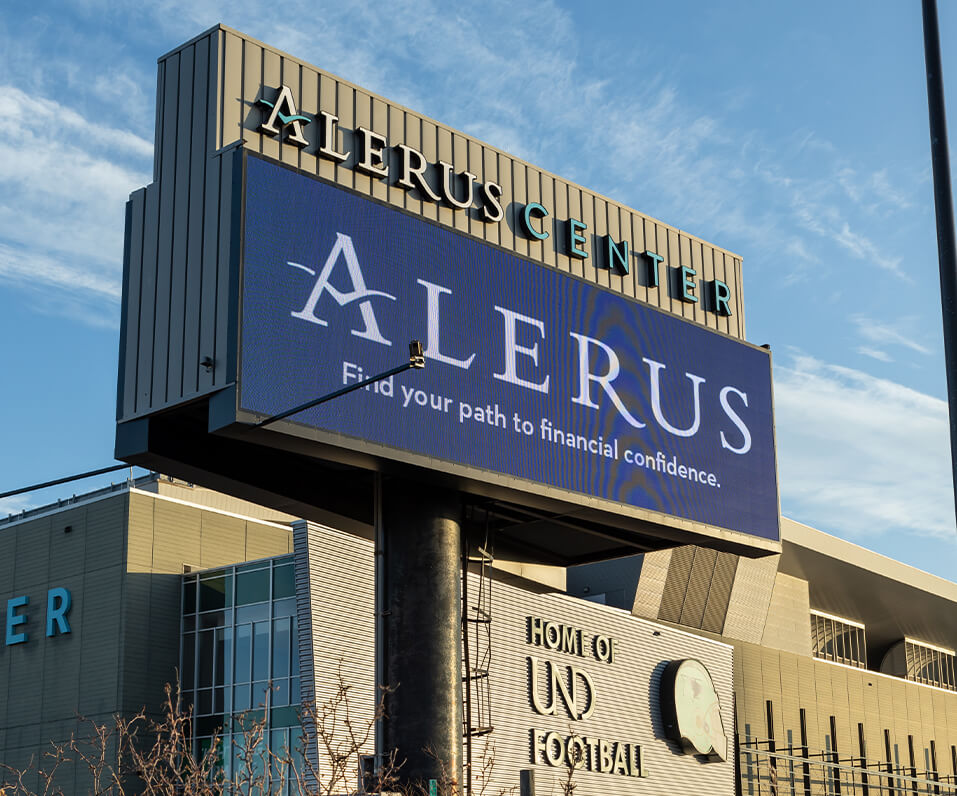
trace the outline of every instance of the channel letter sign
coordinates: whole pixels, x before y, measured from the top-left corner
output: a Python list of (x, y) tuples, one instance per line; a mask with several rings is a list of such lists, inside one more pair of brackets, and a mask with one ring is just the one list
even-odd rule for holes
[(322, 433), (323, 439), (347, 449), (356, 447), (441, 470), (461, 468), (517, 479), (515, 488), (536, 491), (539, 486), (596, 499), (604, 510), (626, 505), (770, 540), (779, 538), (769, 353), (623, 296), (290, 169), (246, 155), (239, 396), (240, 409), (269, 416), (401, 364), (410, 338), (424, 342), (426, 369), (401, 374), (290, 418)]

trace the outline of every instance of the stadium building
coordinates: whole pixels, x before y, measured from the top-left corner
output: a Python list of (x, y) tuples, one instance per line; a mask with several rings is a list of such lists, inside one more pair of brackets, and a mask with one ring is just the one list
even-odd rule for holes
[[(558, 793), (572, 759), (577, 794), (957, 793), (957, 586), (779, 517), (769, 350), (746, 343), (740, 257), (583, 188), (221, 25), (159, 59), (154, 182), (132, 195), (127, 207), (116, 436), (117, 458), (164, 473), (0, 520), (0, 600), (5, 600), (5, 644), (0, 650), (0, 760), (21, 769), (76, 728), (78, 713), (96, 720), (160, 709), (165, 685), (181, 674), (200, 751), (225, 732), (224, 770), (233, 771), (237, 716), (251, 712), (267, 721), (267, 744), (279, 750), (298, 737), (302, 706), (327, 704), (347, 684), (353, 720), (375, 729), (364, 745), (372, 770), (396, 749), (408, 780), (453, 778), (468, 792)], [(65, 791), (86, 792), (85, 771), (68, 765), (59, 772)], [(378, 693), (385, 693), (386, 719), (374, 723)], [(306, 746), (321, 775), (331, 761)]]

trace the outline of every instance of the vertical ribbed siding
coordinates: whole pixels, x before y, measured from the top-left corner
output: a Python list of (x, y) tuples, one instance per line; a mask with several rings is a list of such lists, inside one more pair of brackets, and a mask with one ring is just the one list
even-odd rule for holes
[[(222, 88), (217, 109), (224, 119), (215, 146), (220, 147), (242, 140), (246, 147), (309, 173), (324, 177), (527, 257), (668, 310), (700, 324), (743, 339), (745, 334), (740, 259), (721, 249), (509, 155), (481, 141), (451, 129), (239, 33), (225, 28), (218, 32), (222, 40)], [(442, 159), (453, 164), (456, 175), (467, 170), (475, 174), (479, 183), (493, 181), (504, 187), (503, 207), (507, 217), (498, 223), (485, 223), (476, 214), (421, 200), (417, 193), (394, 187), (395, 178), (379, 179), (355, 171), (355, 127), (362, 125), (386, 137), (390, 148), (402, 142), (421, 151), (430, 164)], [(313, 117), (321, 109), (339, 116), (339, 146), (353, 155), (342, 165), (316, 156), (314, 144), (304, 150), (258, 132), (261, 114), (254, 106), (264, 89), (275, 90), (281, 83), (290, 86), (299, 111)], [(703, 294), (697, 303), (682, 302), (669, 291), (670, 280), (681, 266), (693, 267), (704, 286), (721, 279), (731, 287), (731, 318), (716, 315)], [(649, 249), (665, 256), (658, 289), (648, 287), (647, 262), (633, 255), (628, 275), (604, 268), (603, 239), (607, 233), (615, 240), (628, 239), (635, 254)], [(551, 237), (543, 243), (521, 234), (520, 205), (538, 200), (551, 211), (544, 224)], [(569, 256), (562, 245), (565, 220), (571, 216), (586, 222), (590, 256), (584, 261)]]
[[(371, 755), (374, 750), (374, 736), (371, 730), (377, 703), (374, 679), (374, 562), (372, 544), (364, 539), (339, 532), (314, 523), (299, 521), (293, 524), (297, 601), (301, 690), (303, 703), (312, 702), (320, 713), (324, 705), (340, 704), (338, 724), (330, 729), (338, 743), (347, 743), (343, 698), (347, 699), (351, 727), (360, 737), (368, 731), (368, 739), (362, 750)], [(327, 774), (328, 768), (321, 756), (317, 758), (321, 780)], [(357, 772), (350, 769), (345, 787), (350, 787), (356, 782)]]
[(658, 618), (664, 621), (679, 623), (695, 554), (695, 546), (688, 545), (673, 549), (672, 555), (662, 597)]
[[(663, 738), (658, 691), (661, 672), (667, 660), (697, 658), (709, 668), (719, 695), (724, 726), (730, 742), (733, 736), (732, 651), (728, 646), (633, 617), (628, 612), (557, 594), (497, 581), (492, 585), (490, 679), (493, 733), (474, 742), (473, 763), (477, 772), (486, 751), (495, 758), (486, 793), (517, 786), (521, 769), (535, 768), (539, 793), (557, 792), (558, 769), (532, 761), (531, 732), (536, 730), (578, 734), (642, 745), (643, 759), (650, 775), (642, 779), (585, 771), (575, 774), (582, 793), (648, 794), (673, 795), (676, 783), (705, 794), (733, 794), (733, 742), (728, 762), (703, 764)], [(372, 718), (373, 634), (373, 543), (302, 521), (294, 526), (303, 699), (314, 693), (320, 703), (332, 695), (339, 666), (353, 695), (350, 705), (356, 725), (362, 727)], [(587, 719), (575, 722), (560, 706), (553, 716), (538, 715), (531, 706), (528, 656), (583, 668), (595, 682), (595, 713)], [(583, 629), (588, 635), (603, 634), (618, 640), (617, 657), (614, 663), (598, 662), (588, 647), (583, 658), (528, 644), (527, 625), (530, 615)], [(468, 592), (478, 593), (478, 576), (472, 574)]]
[(672, 555), (672, 549), (668, 549), (644, 554), (632, 612), (636, 616), (651, 619), (658, 618), (661, 603)]
[[(220, 95), (225, 34), (217, 29), (165, 56), (158, 64), (154, 183), (131, 195), (128, 207), (129, 224), (124, 256), (125, 270), (117, 418), (125, 421), (224, 386), (234, 377), (229, 367), (233, 358), (230, 334), (236, 294), (233, 273), (239, 264), (235, 247), (236, 185), (228, 154), (214, 154), (221, 127)], [(207, 356), (215, 363), (209, 371), (199, 364)]]
[(725, 623), (734, 577), (738, 564), (739, 557), (733, 554), (720, 552), (717, 556), (710, 588), (704, 613), (700, 627), (704, 630), (715, 633), (721, 633)]
[(712, 549), (701, 547), (696, 547), (685, 599), (682, 608), (679, 623), (689, 627), (700, 628), (717, 558), (717, 552)]
[(736, 571), (731, 591), (723, 632), (726, 637), (760, 644), (767, 618), (771, 595), (780, 556), (767, 556), (758, 559), (740, 558)]
[[(158, 64), (154, 180), (144, 195), (131, 197), (130, 285), (125, 304), (118, 419), (127, 420), (213, 391), (231, 382), (234, 347), (230, 321), (236, 301), (230, 271), (238, 266), (230, 193), (236, 184), (226, 172), (231, 165), (215, 154), (230, 145), (242, 146), (478, 238), (738, 338), (745, 335), (740, 258), (520, 160), (222, 26), (212, 30), (163, 57)], [(479, 183), (496, 182), (503, 187), (504, 220), (488, 224), (476, 213), (422, 200), (417, 193), (396, 187), (394, 175), (382, 180), (355, 171), (356, 127), (362, 125), (386, 137), (389, 148), (403, 142), (421, 151), (429, 163), (452, 162), (456, 174), (471, 170)], [(315, 141), (306, 150), (258, 132), (262, 114), (255, 101), (281, 85), (289, 85), (299, 111), (314, 117), (322, 109), (339, 115), (338, 147), (353, 154), (342, 164), (317, 155)], [(519, 217), (522, 203), (540, 200), (551, 212), (543, 222), (551, 237), (545, 243), (525, 237)], [(609, 271), (604, 260), (604, 236), (629, 241), (632, 254), (628, 274)], [(585, 261), (569, 256), (564, 241), (571, 216), (586, 222), (589, 256)], [(693, 267), (702, 286), (697, 304), (676, 298), (676, 276), (681, 265)], [(705, 293), (716, 278), (729, 284), (731, 318), (716, 315)], [(645, 249), (664, 255), (658, 287), (652, 287)], [(215, 362), (211, 371), (199, 365), (206, 356)]]

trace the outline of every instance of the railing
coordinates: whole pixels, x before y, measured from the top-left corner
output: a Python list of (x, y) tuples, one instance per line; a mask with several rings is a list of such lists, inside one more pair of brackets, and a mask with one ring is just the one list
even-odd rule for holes
[(785, 747), (778, 751), (770, 751), (767, 742), (753, 740), (739, 745), (740, 787), (743, 796), (957, 796), (957, 776), (931, 771), (914, 770), (909, 766), (895, 766), (890, 763), (856, 757), (835, 759), (836, 753), (826, 751), (812, 752), (802, 747)]

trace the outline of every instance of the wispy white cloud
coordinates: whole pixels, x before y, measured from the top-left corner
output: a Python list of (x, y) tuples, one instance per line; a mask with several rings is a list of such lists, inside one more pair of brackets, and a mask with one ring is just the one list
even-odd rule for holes
[(115, 308), (120, 291), (124, 204), (131, 190), (147, 183), (153, 144), (131, 132), (89, 119), (72, 108), (50, 98), (29, 94), (14, 86), (0, 85), (0, 188), (0, 280), (23, 289), (36, 309), (72, 317), (92, 325), (115, 325)]
[(856, 349), (859, 354), (869, 357), (882, 362), (889, 363), (894, 361), (892, 357), (885, 351), (865, 346), (861, 346)]
[(892, 382), (795, 353), (788, 365), (775, 365), (775, 403), (782, 509), (787, 515), (845, 537), (865, 538), (891, 532), (955, 540), (954, 500), (950, 466), (947, 403)]
[(931, 349), (915, 340), (918, 319), (911, 317), (906, 317), (899, 319), (893, 324), (879, 321), (860, 315), (854, 315), (851, 319), (860, 335), (869, 342), (884, 345), (896, 345), (926, 356), (932, 353)]
[(0, 279), (22, 286), (37, 287), (57, 287), (74, 291), (81, 291), (116, 302), (120, 296), (121, 289), (119, 274), (109, 275), (73, 267), (69, 263), (51, 258), (37, 253), (16, 248), (0, 243)]

